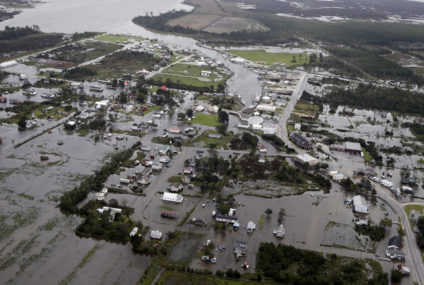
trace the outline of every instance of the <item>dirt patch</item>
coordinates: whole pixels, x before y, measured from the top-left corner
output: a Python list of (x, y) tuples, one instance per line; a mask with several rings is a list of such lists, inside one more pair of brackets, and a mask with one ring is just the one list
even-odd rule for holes
[(172, 26), (176, 26), (179, 25), (183, 27), (190, 28), (196, 30), (201, 30), (219, 20), (219, 19), (223, 17), (219, 15), (201, 14), (192, 14), (179, 18), (171, 20), (168, 24)]

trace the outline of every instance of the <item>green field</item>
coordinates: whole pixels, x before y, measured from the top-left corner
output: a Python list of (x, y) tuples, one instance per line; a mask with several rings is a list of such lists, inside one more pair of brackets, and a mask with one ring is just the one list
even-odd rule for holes
[(207, 125), (205, 126), (215, 127), (219, 125), (218, 117), (217, 115), (213, 115), (201, 113), (196, 113), (196, 118), (191, 120), (191, 123), (194, 124)]
[(190, 145), (201, 142), (204, 144), (204, 147), (209, 147), (212, 145), (214, 145), (216, 149), (222, 149), (220, 148), (228, 149), (227, 145), (228, 145), (229, 140), (234, 136), (233, 132), (228, 132), (224, 135), (223, 136), (222, 134), (220, 139), (210, 138), (209, 139), (208, 134), (219, 134), (215, 131), (210, 130), (203, 132), (200, 136), (196, 137), (192, 142), (191, 140)]
[(204, 76), (204, 78), (214, 79), (217, 78), (219, 73), (208, 66), (203, 67), (195, 66), (196, 65), (178, 63), (164, 70), (163, 73), (179, 75), (197, 77), (202, 77), (201, 75), (201, 71), (210, 71), (212, 72), (212, 76)]
[(410, 213), (413, 209), (414, 210), (416, 211), (418, 215), (420, 215), (424, 213), (424, 206), (418, 205), (407, 205), (403, 207), (405, 208), (404, 209), (408, 216), (409, 219), (410, 215)]
[(266, 65), (271, 65), (277, 63), (284, 63), (288, 67), (306, 64), (310, 63), (309, 62), (309, 56), (305, 54), (297, 53), (273, 53), (267, 52), (263, 50), (229, 50), (230, 53), (248, 60), (259, 63), (263, 63)]
[[(134, 39), (135, 39), (135, 37), (124, 35), (118, 35), (104, 34), (102, 35), (96, 36), (94, 39), (96, 40), (109, 42), (116, 43), (123, 43), (127, 41), (132, 42), (134, 42), (129, 40)], [(140, 40), (143, 38), (138, 38), (136, 39)]]

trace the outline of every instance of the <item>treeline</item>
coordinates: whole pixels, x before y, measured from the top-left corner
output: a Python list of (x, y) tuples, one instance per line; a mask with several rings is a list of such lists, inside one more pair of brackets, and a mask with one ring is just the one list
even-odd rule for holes
[(125, 161), (129, 159), (140, 144), (139, 141), (130, 148), (114, 154), (110, 159), (101, 169), (97, 171), (86, 179), (77, 187), (70, 191), (65, 192), (62, 196), (60, 200), (59, 207), (62, 213), (67, 214), (77, 214), (79, 211), (77, 205), (85, 199), (90, 191), (100, 191), (103, 187), (104, 183), (110, 175), (114, 173), (120, 168), (120, 164)]
[(333, 106), (345, 105), (368, 109), (373, 109), (398, 112), (405, 114), (413, 114), (424, 115), (424, 95), (396, 88), (384, 88), (371, 85), (360, 84), (357, 89), (351, 90), (337, 89), (333, 91), (324, 98), (326, 102)]
[(308, 250), (303, 250), (290, 246), (279, 244), (276, 246), (272, 243), (261, 243), (256, 258), (256, 267), (257, 271), (267, 277), (271, 278), (280, 283), (287, 284), (379, 284), (384, 285), (388, 284), (388, 275), (382, 271), (381, 267), (377, 262), (373, 263), (371, 275), (368, 274), (367, 263), (372, 261), (362, 261), (354, 259), (340, 257), (334, 254), (324, 257), (322, 253)]
[(83, 67), (77, 67), (70, 69), (66, 70), (64, 76), (63, 76), (65, 79), (79, 81), (84, 80), (90, 77), (96, 76), (98, 74), (97, 73), (94, 69), (87, 67)]
[(153, 85), (161, 86), (164, 85), (168, 87), (169, 88), (176, 89), (189, 90), (201, 93), (211, 93), (215, 92), (219, 93), (223, 92), (225, 88), (224, 84), (220, 83), (218, 85), (216, 89), (216, 91), (213, 85), (207, 86), (194, 86), (192, 85), (179, 82), (176, 82), (168, 78), (166, 80), (150, 78), (150, 79), (146, 80), (146, 83)]
[(133, 21), (135, 24), (143, 26), (150, 29), (157, 30), (165, 32), (185, 34), (194, 34), (198, 33), (198, 31), (178, 25), (174, 26), (171, 26), (167, 24), (170, 20), (188, 15), (191, 13), (181, 10), (179, 11), (172, 11), (165, 13), (163, 13), (157, 16), (139, 16), (133, 19)]
[(0, 32), (0, 40), (7, 40), (19, 38), (29, 35), (34, 34), (40, 33), (40, 29), (36, 26), (14, 27), (6, 26), (4, 30)]

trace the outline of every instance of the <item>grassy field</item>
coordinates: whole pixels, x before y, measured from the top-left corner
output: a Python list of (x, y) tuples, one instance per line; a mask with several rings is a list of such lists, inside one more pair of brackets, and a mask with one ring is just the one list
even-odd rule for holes
[(365, 148), (362, 147), (362, 150), (364, 157), (365, 162), (369, 163), (370, 162), (374, 159), (373, 158), (365, 149)]
[(266, 65), (271, 65), (277, 63), (284, 63), (287, 67), (301, 65), (309, 63), (309, 56), (299, 53), (273, 53), (267, 52), (263, 50), (230, 50), (229, 52), (234, 55), (244, 58), (251, 61), (259, 63), (263, 63)]
[(152, 80), (159, 85), (161, 85), (165, 84), (168, 79), (172, 81), (172, 82), (179, 83), (196, 87), (208, 87), (213, 86), (215, 90), (219, 82), (207, 81), (202, 81), (195, 78), (175, 75), (169, 74), (160, 74), (153, 77), (152, 76)]
[(171, 271), (165, 271), (162, 275), (157, 284), (166, 285), (193, 285), (197, 284), (208, 285), (236, 285), (259, 284), (265, 284), (263, 285), (277, 284), (277, 283), (265, 281), (261, 282), (261, 283), (253, 281), (246, 281), (226, 278), (222, 278), (214, 276), (200, 275)]
[(191, 120), (191, 123), (194, 124), (207, 125), (205, 126), (215, 127), (219, 125), (218, 117), (217, 115), (213, 115), (201, 113), (196, 113), (196, 118)]
[(116, 43), (123, 43), (127, 41), (132, 42), (134, 42), (129, 40), (133, 39), (142, 40), (142, 38), (138, 38), (131, 36), (124, 35), (120, 35), (102, 34), (104, 35), (100, 35), (94, 38), (96, 40), (109, 42)]
[[(218, 77), (218, 73), (208, 66), (202, 67), (197, 66), (190, 64), (178, 63), (164, 70), (163, 73), (173, 74), (180, 75), (196, 77), (203, 77), (207, 78), (214, 79)], [(212, 72), (212, 76), (201, 76), (201, 71), (210, 71)]]
[(404, 206), (404, 209), (408, 216), (409, 217), (410, 217), (410, 213), (413, 209), (414, 210), (418, 213), (423, 214), (424, 212), (424, 206), (418, 205), (408, 205)]
[(226, 135), (220, 135), (223, 136), (219, 139), (211, 138), (208, 137), (209, 134), (219, 134), (215, 131), (210, 130), (203, 132), (200, 136), (196, 137), (192, 142), (191, 140), (190, 145), (195, 144), (201, 142), (203, 143), (204, 147), (209, 147), (214, 144), (216, 149), (222, 149), (220, 148), (228, 149), (227, 145), (230, 140), (230, 139), (235, 135), (231, 132), (226, 133)]

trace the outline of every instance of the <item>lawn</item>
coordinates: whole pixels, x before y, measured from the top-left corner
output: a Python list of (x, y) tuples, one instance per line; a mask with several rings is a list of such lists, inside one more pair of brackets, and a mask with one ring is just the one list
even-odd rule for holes
[(273, 53), (267, 52), (263, 50), (230, 50), (229, 52), (235, 55), (257, 63), (263, 63), (266, 65), (271, 65), (275, 63), (284, 63), (287, 67), (299, 65), (308, 64), (309, 62), (309, 56), (299, 53)]
[(366, 149), (362, 147), (363, 156), (365, 161), (366, 162), (368, 163), (372, 161), (373, 159), (373, 157), (365, 150)]
[[(206, 78), (213, 79), (217, 78), (218, 73), (208, 66), (203, 67), (195, 66), (196, 65), (178, 63), (164, 70), (163, 73), (179, 75), (198, 77), (202, 77)], [(201, 76), (201, 71), (210, 71), (212, 72), (212, 76)]]
[(190, 145), (201, 142), (203, 142), (204, 146), (205, 147), (209, 147), (212, 145), (214, 145), (216, 149), (222, 149), (220, 148), (228, 149), (227, 145), (228, 145), (229, 140), (234, 136), (233, 132), (228, 132), (219, 139), (211, 138), (208, 137), (209, 134), (218, 134), (218, 132), (210, 130), (203, 132), (200, 136), (196, 137), (193, 141), (190, 142)]
[(191, 120), (191, 123), (194, 124), (207, 125), (205, 126), (215, 127), (219, 125), (218, 117), (217, 115), (213, 115), (201, 113), (196, 113), (196, 118)]
[(423, 214), (424, 212), (424, 206), (420, 205), (408, 205), (404, 206), (404, 209), (407, 214), (408, 218), (410, 217), (410, 213), (413, 209), (414, 210), (418, 213)]

